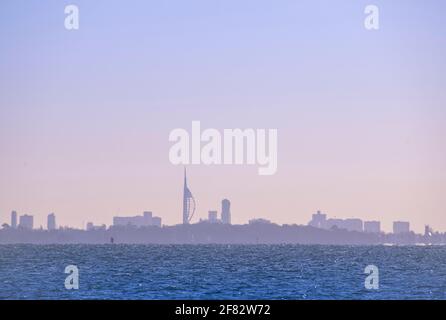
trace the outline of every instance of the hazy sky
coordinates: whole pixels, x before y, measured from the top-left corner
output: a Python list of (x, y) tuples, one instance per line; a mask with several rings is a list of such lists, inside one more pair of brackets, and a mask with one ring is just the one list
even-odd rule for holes
[[(175, 128), (190, 129), (192, 120), (200, 120), (203, 128), (278, 128), (278, 173), (272, 176), (257, 176), (257, 166), (192, 166), (188, 168), (189, 186), (197, 201), (197, 218), (206, 218), (208, 210), (220, 210), (220, 201), (226, 197), (232, 201), (232, 222), (243, 223), (253, 217), (267, 218), (279, 223), (307, 223), (314, 211), (320, 209), (332, 217), (382, 220), (383, 229), (390, 230), (392, 220), (410, 220), (415, 231), (422, 231), (424, 223), (446, 232), (446, 26), (444, 20), (446, 3), (439, 1), (254, 0), (126, 1), (74, 1), (1, 0), (0, 8), (0, 223), (9, 222), (11, 210), (35, 215), (35, 226), (46, 225), (46, 214), (55, 211), (58, 225), (82, 226), (87, 222), (111, 224), (113, 215), (134, 215), (150, 209), (167, 224), (181, 223), (183, 168), (170, 164), (168, 156), (170, 131)], [(75, 3), (80, 8), (80, 30), (70, 32), (64, 28), (64, 6)], [(367, 4), (379, 5), (381, 29), (371, 32), (364, 28), (364, 9)]]

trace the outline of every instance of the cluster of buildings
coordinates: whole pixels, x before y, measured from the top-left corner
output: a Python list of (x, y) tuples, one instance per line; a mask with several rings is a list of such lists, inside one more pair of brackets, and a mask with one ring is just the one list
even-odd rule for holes
[(200, 219), (200, 222), (207, 222), (212, 224), (217, 223), (227, 224), (231, 224), (231, 215), (230, 208), (231, 202), (227, 199), (223, 199), (221, 203), (221, 216), (220, 220), (218, 217), (218, 212), (214, 210), (208, 211), (208, 219)]
[[(380, 221), (366, 221), (356, 218), (343, 219), (331, 218), (327, 218), (326, 214), (317, 211), (317, 213), (313, 214), (308, 226), (328, 230), (337, 228), (352, 231), (377, 234), (381, 233), (381, 225)], [(113, 217), (113, 227), (134, 227), (139, 228), (153, 226), (162, 227), (162, 218), (153, 215), (151, 211), (144, 211), (142, 215), (130, 216), (117, 216)], [(231, 202), (227, 199), (223, 199), (221, 203), (221, 214), (219, 219), (217, 210), (212, 210), (208, 211), (208, 219), (200, 219), (200, 222), (205, 222), (213, 224), (224, 224), (231, 225)], [(186, 170), (184, 176), (183, 207), (183, 224), (189, 224), (195, 212), (195, 199), (187, 185)], [(16, 210), (11, 212), (11, 223), (10, 227), (14, 229), (20, 228), (29, 230), (33, 229), (34, 219), (32, 215), (21, 215), (18, 219)], [(410, 233), (410, 226), (409, 222), (403, 221), (395, 221), (393, 224), (393, 234), (399, 235)], [(47, 218), (47, 230), (56, 230), (56, 218), (54, 213), (50, 213)], [(87, 222), (86, 231), (102, 230), (106, 230), (106, 225), (95, 225), (91, 222)], [(253, 219), (249, 221), (249, 225), (258, 224), (271, 224), (271, 221), (263, 219)], [(433, 234), (432, 229), (426, 225), (425, 235)]]
[(86, 227), (86, 231), (95, 231), (106, 230), (106, 226), (105, 224), (99, 225), (93, 225), (95, 224), (91, 222), (87, 222)]
[[(13, 229), (21, 229), (32, 230), (34, 227), (34, 216), (26, 214), (22, 215), (18, 217), (17, 212), (12, 210), (11, 215), (11, 220), (10, 227)], [(47, 217), (47, 230), (55, 230), (56, 228), (56, 218), (54, 213), (50, 213)]]
[(160, 217), (154, 216), (153, 215), (151, 211), (144, 211), (142, 216), (137, 216), (121, 217), (117, 216), (113, 217), (113, 226), (126, 226), (141, 227), (154, 226), (161, 227), (162, 223), (161, 224), (162, 219)]
[[(136, 228), (153, 226), (160, 227), (162, 226), (162, 217), (154, 216), (151, 211), (144, 211), (142, 215), (130, 216), (117, 216), (113, 217), (113, 227), (136, 227)], [(231, 202), (227, 199), (223, 199), (221, 203), (221, 214), (219, 219), (217, 210), (210, 210), (208, 213), (208, 219), (204, 220), (200, 219), (200, 222), (218, 223), (231, 225)], [(184, 176), (183, 212), (183, 224), (188, 224), (190, 223), (195, 211), (195, 200), (187, 185), (186, 170)], [(21, 228), (31, 230), (34, 226), (34, 217), (31, 215), (23, 215), (19, 217), (19, 223), (17, 223), (17, 215), (16, 211), (12, 211), (11, 218), (11, 228)], [(47, 227), (48, 230), (56, 230), (56, 218), (54, 213), (48, 214)], [(89, 231), (105, 230), (107, 229), (106, 225), (96, 225), (92, 222), (88, 222), (86, 225), (86, 230)]]
[[(145, 211), (142, 216), (126, 217), (113, 217), (113, 226), (133, 226), (137, 227), (152, 226), (156, 226), (161, 227), (161, 217), (152, 216), (152, 212)], [(9, 227), (13, 229), (19, 229), (30, 230), (34, 229), (34, 216), (26, 214), (19, 216), (16, 211), (11, 211), (11, 221)], [(50, 213), (47, 217), (47, 231), (57, 230), (56, 221), (56, 217), (54, 213)], [(95, 225), (91, 222), (88, 222), (86, 226), (86, 231), (106, 230), (106, 225)]]
[[(318, 212), (312, 215), (312, 220), (307, 224), (310, 226), (323, 229), (331, 229), (335, 228), (348, 230), (349, 231), (353, 231), (369, 233), (381, 233), (381, 225), (380, 221), (363, 221), (357, 218), (344, 219), (340, 219), (332, 218), (327, 219), (327, 215), (317, 211)], [(402, 234), (410, 232), (410, 223), (405, 221), (394, 221), (393, 224), (393, 234)]]

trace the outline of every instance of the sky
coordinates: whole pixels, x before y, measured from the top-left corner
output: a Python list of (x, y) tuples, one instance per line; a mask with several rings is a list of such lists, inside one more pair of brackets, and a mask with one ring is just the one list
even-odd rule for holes
[[(169, 133), (177, 127), (191, 131), (191, 121), (200, 120), (202, 128), (278, 129), (278, 170), (274, 176), (259, 176), (255, 165), (188, 165), (189, 187), (197, 201), (196, 220), (207, 217), (208, 210), (220, 210), (223, 197), (231, 200), (232, 223), (245, 223), (253, 217), (265, 218), (281, 224), (307, 224), (315, 210), (323, 210), (329, 217), (380, 220), (385, 231), (391, 231), (392, 220), (410, 221), (412, 229), (420, 233), (427, 223), (437, 230), (446, 231), (446, 29), (444, 21), (445, 3), (438, 1), (270, 0), (108, 1), (4, 0), (0, 2), (0, 223), (10, 222), (10, 211), (35, 215), (35, 226), (46, 226), (47, 213), (55, 212), (58, 225), (82, 227), (88, 222), (110, 225), (114, 215), (136, 215), (148, 210), (170, 225), (182, 222), (183, 167), (169, 162)], [(369, 4), (377, 5), (380, 11), (380, 29), (371, 31), (364, 28), (364, 8)], [(64, 9), (69, 3), (79, 6), (80, 30), (66, 30)]]

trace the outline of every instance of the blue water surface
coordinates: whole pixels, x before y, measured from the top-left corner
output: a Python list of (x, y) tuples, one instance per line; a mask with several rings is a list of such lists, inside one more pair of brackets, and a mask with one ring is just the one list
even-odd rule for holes
[[(417, 247), (413, 246), (390, 247), (386, 246), (263, 245), (109, 245), (0, 245), (0, 299), (446, 299), (446, 247), (438, 246)], [(79, 268), (79, 290), (69, 290), (65, 289), (65, 268), (70, 264)], [(366, 265), (376, 265), (379, 271), (379, 290), (366, 289), (364, 283), (367, 276), (364, 272)]]

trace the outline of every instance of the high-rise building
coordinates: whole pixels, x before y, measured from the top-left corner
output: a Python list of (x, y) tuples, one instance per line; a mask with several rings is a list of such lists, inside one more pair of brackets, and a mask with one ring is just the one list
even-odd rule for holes
[(230, 201), (227, 199), (223, 199), (222, 202), (222, 206), (221, 219), (223, 224), (231, 224), (231, 220), (230, 205)]
[(50, 230), (55, 230), (56, 228), (56, 218), (54, 213), (52, 213), (48, 215), (47, 220), (47, 229)]
[(393, 233), (396, 234), (406, 233), (410, 232), (410, 224), (409, 222), (401, 221), (396, 221), (394, 222), (393, 223)]
[(160, 217), (154, 216), (152, 219), (152, 225), (157, 227), (161, 227), (162, 225), (161, 221), (162, 221)]
[(326, 220), (325, 227), (327, 229), (331, 229), (335, 228), (340, 229), (345, 229), (344, 222), (344, 220), (342, 219), (335, 218), (331, 218)]
[(15, 229), (16, 227), (17, 229), (17, 213), (16, 211), (12, 211), (11, 214), (11, 228)]
[(218, 221), (218, 215), (217, 211), (209, 211), (208, 214), (208, 219), (210, 223), (217, 223)]
[(326, 214), (322, 214), (318, 209), (317, 213), (312, 215), (312, 220), (307, 224), (310, 226), (312, 226), (318, 228), (325, 228), (326, 226), (326, 222), (327, 218)]
[(345, 219), (343, 223), (345, 229), (349, 231), (353, 231), (362, 232), (363, 230), (363, 221), (360, 219), (355, 218), (351, 218), (349, 219)]
[(19, 227), (23, 228), (24, 229), (33, 229), (33, 216), (31, 215), (26, 215), (26, 214), (19, 217)]
[(195, 206), (196, 206), (194, 197), (193, 196), (187, 185), (186, 169), (184, 169), (184, 178), (183, 199), (183, 224), (189, 224), (194, 214), (195, 210)]
[(380, 233), (381, 231), (380, 226), (380, 222), (378, 221), (365, 221), (364, 224), (364, 232), (369, 233)]
[(151, 211), (145, 211), (143, 212), (143, 216), (145, 220), (146, 221), (150, 223), (148, 224), (151, 224), (152, 216), (153, 216)]

